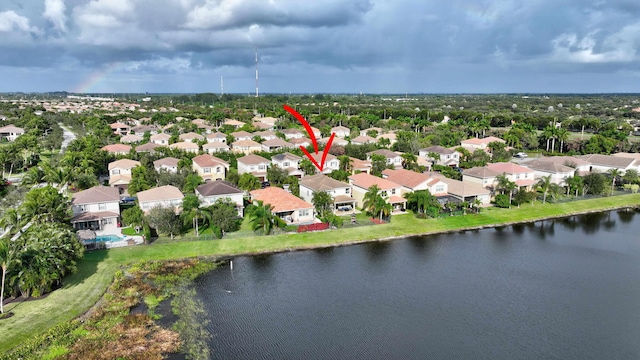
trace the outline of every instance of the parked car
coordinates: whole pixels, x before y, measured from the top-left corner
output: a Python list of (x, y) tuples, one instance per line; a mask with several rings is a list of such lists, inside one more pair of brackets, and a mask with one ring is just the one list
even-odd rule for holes
[(125, 197), (120, 200), (121, 202), (126, 204), (128, 203), (132, 203), (136, 201), (138, 199), (135, 197)]
[(527, 158), (528, 156), (527, 154), (523, 152), (519, 152), (514, 155), (514, 157), (519, 158)]
[(263, 189), (270, 186), (270, 183), (267, 181), (261, 183), (261, 188)]

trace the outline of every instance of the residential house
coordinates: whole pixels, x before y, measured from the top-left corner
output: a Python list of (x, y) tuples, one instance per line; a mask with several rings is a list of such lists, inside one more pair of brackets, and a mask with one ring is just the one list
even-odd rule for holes
[(206, 181), (209, 180), (222, 180), (226, 178), (226, 173), (229, 169), (229, 164), (225, 161), (219, 158), (213, 156), (209, 154), (202, 154), (197, 156), (192, 159), (192, 169), (200, 176)]
[(279, 138), (275, 138), (275, 139), (263, 141), (261, 145), (263, 151), (268, 152), (279, 151), (277, 150), (293, 148), (295, 146), (294, 145), (286, 141)]
[(127, 188), (132, 176), (132, 169), (137, 166), (141, 166), (141, 163), (138, 161), (127, 159), (121, 159), (108, 164), (109, 176), (110, 174), (109, 183), (110, 186), (119, 188), (121, 192)]
[(162, 146), (168, 146), (171, 138), (171, 135), (165, 133), (161, 133), (159, 134), (155, 134), (150, 136), (150, 142)]
[(535, 182), (535, 173), (533, 170), (517, 164), (509, 162), (502, 162), (500, 163), (488, 163), (487, 167), (502, 174), (505, 174), (510, 181), (514, 182), (519, 187), (523, 187), (530, 190)]
[(236, 132), (232, 132), (231, 134), (234, 138), (236, 141), (249, 140), (253, 140), (251, 139), (255, 136), (253, 134), (246, 131), (238, 131)]
[(377, 141), (376, 139), (366, 135), (361, 135), (351, 139), (351, 144), (356, 145), (363, 145), (371, 143), (376, 143)]
[(619, 170), (623, 175), (628, 170), (633, 170), (640, 171), (640, 160), (637, 160), (631, 157), (626, 157), (597, 154), (581, 155), (580, 158), (591, 163), (590, 171), (605, 172), (615, 169)]
[(437, 197), (447, 196), (447, 184), (434, 177), (427, 173), (420, 173), (404, 169), (385, 169), (382, 173), (383, 178), (393, 182), (402, 186), (402, 194), (409, 193), (421, 190), (428, 190), (433, 195)]
[[(445, 166), (455, 167), (459, 167), (460, 157), (461, 159), (461, 154), (455, 150), (447, 148), (440, 146), (433, 146), (426, 148), (419, 150), (419, 156), (424, 158), (428, 161), (433, 164)], [(434, 156), (435, 159), (429, 156), (433, 153), (438, 154), (438, 156)]]
[(199, 151), (199, 145), (191, 142), (179, 142), (169, 145), (169, 148), (182, 150), (183, 151), (193, 153), (198, 153)]
[(360, 172), (370, 174), (372, 165), (370, 161), (368, 160), (361, 160), (356, 158), (350, 157), (349, 157), (352, 170), (352, 175)]
[(306, 148), (307, 147), (311, 145), (312, 145), (312, 141), (309, 138), (305, 137), (301, 137), (303, 138), (291, 139), (289, 141), (294, 147), (298, 148), (301, 146)]
[[(317, 127), (310, 126), (312, 132), (315, 138), (318, 139), (322, 137), (322, 135), (320, 129), (316, 128)], [(305, 133), (305, 138), (308, 134)]]
[(73, 194), (71, 202), (73, 217), (70, 222), (76, 230), (90, 229), (101, 233), (114, 234), (118, 233), (120, 210), (119, 202), (120, 198), (118, 189), (113, 187), (97, 186)]
[(388, 139), (389, 141), (389, 145), (392, 145), (396, 143), (397, 141), (397, 136), (394, 132), (390, 132), (390, 133), (383, 134), (378, 136), (377, 139), (377, 140), (379, 143), (381, 139)]
[(0, 139), (5, 138), (9, 141), (15, 141), (15, 139), (19, 136), (23, 135), (25, 132), (25, 130), (12, 124), (2, 127), (0, 127)]
[(250, 154), (256, 152), (262, 151), (262, 145), (259, 143), (252, 140), (239, 140), (232, 143), (232, 152), (236, 153), (245, 154)]
[(534, 175), (536, 179), (543, 177), (549, 176), (552, 183), (560, 185), (564, 185), (565, 179), (573, 177), (576, 170), (574, 168), (551, 161), (544, 161), (545, 158), (541, 158), (521, 163), (521, 165), (534, 171)]
[(211, 154), (219, 152), (228, 152), (229, 150), (229, 146), (224, 142), (209, 142), (211, 143), (204, 144), (202, 147), (203, 151), (207, 153)]
[(230, 199), (235, 205), (239, 217), (243, 217), (244, 201), (243, 196), (245, 192), (239, 189), (229, 182), (221, 180), (219, 181), (211, 181), (197, 187), (195, 192), (200, 201), (200, 207), (206, 207), (211, 206), (221, 199)]
[(184, 197), (182, 193), (177, 187), (170, 185), (167, 185), (158, 187), (143, 191), (137, 193), (138, 202), (141, 209), (145, 214), (155, 207), (172, 207), (177, 213), (181, 212), (182, 201)]
[(160, 133), (160, 129), (157, 126), (153, 125), (141, 125), (137, 126), (130, 129), (130, 132), (137, 134), (142, 135), (147, 132), (148, 132), (152, 135)]
[(272, 157), (271, 162), (272, 165), (275, 165), (287, 171), (290, 176), (295, 176), (301, 178), (304, 174), (299, 168), (299, 164), (302, 158), (296, 155), (287, 152), (285, 153), (279, 154)]
[(457, 180), (448, 178), (440, 173), (434, 172), (431, 176), (447, 184), (447, 192), (449, 196), (458, 200), (459, 201), (465, 201), (471, 204), (475, 199), (479, 200), (481, 205), (486, 205), (490, 204), (491, 196), (491, 191), (487, 189), (478, 183)]
[[(258, 129), (267, 129), (271, 130), (275, 129), (275, 126), (278, 121), (278, 119), (273, 117), (255, 117), (251, 120), (254, 122), (254, 126)], [(256, 123), (260, 123), (263, 125), (255, 126), (255, 125)]]
[(306, 131), (301, 130), (291, 128), (293, 129), (284, 129), (280, 131), (285, 135), (285, 136), (287, 140), (298, 138), (302, 138), (306, 136), (307, 135)]
[(223, 124), (225, 125), (232, 126), (237, 129), (245, 125), (245, 123), (244, 122), (233, 119), (225, 119), (224, 123)]
[(277, 138), (276, 134), (274, 132), (267, 130), (265, 131), (261, 131), (253, 133), (253, 137), (258, 136), (264, 140), (266, 141), (268, 140), (272, 140)]
[(351, 130), (349, 128), (342, 126), (337, 126), (332, 128), (331, 129), (331, 133), (335, 133), (336, 135), (336, 137), (344, 139), (346, 137), (350, 136), (350, 134)]
[(217, 132), (209, 134), (205, 137), (207, 138), (207, 142), (211, 143), (214, 142), (218, 142), (225, 143), (226, 145), (227, 139), (227, 135), (223, 133), (219, 132)]
[(117, 123), (110, 124), (110, 128), (112, 129), (114, 134), (117, 135), (123, 136), (128, 134), (131, 128), (129, 125), (121, 123), (115, 122)]
[[(340, 138), (336, 136), (333, 139), (331, 146), (345, 146), (349, 144), (349, 141), (345, 140), (344, 138)], [(330, 137), (325, 138), (316, 139), (319, 144), (327, 144), (330, 139)]]
[(149, 143), (143, 144), (136, 147), (135, 146), (135, 151), (139, 153), (147, 152), (148, 153), (154, 153), (156, 148), (160, 147), (160, 145), (150, 142)]
[(256, 129), (261, 131), (264, 130), (272, 130), (276, 127), (273, 125), (271, 125), (266, 123), (255, 121), (253, 123), (252, 121), (252, 126)]
[(179, 139), (186, 142), (194, 142), (204, 140), (205, 138), (204, 136), (194, 132), (190, 132), (182, 134), (179, 135)]
[(266, 181), (266, 175), (268, 167), (271, 162), (269, 160), (254, 154), (250, 154), (237, 159), (238, 172), (239, 176), (245, 173), (249, 173), (258, 178), (261, 182)]
[[(321, 174), (329, 174), (335, 170), (339, 170), (339, 166), (340, 164), (339, 159), (335, 156), (331, 154), (327, 153), (326, 156), (324, 166)], [(323, 153), (321, 152), (316, 153), (312, 152), (310, 154), (312, 158), (316, 161), (316, 163), (320, 165), (322, 161)]]
[[(537, 160), (556, 163), (573, 168), (577, 171), (580, 176), (588, 174), (591, 170), (591, 162), (583, 159), (579, 157), (567, 156), (551, 156), (549, 157), (543, 157), (536, 159), (529, 159), (529, 161)], [(525, 165), (526, 161), (521, 164)]]
[(484, 150), (487, 149), (488, 144), (492, 142), (497, 142), (506, 143), (506, 141), (496, 137), (491, 136), (480, 139), (478, 138), (473, 138), (461, 141), (461, 146), (467, 149), (472, 152), (478, 149)]
[(127, 135), (123, 136), (120, 138), (120, 142), (125, 144), (141, 142), (143, 140), (143, 136), (132, 134), (131, 135)]
[(367, 153), (367, 160), (371, 161), (371, 156), (375, 154), (375, 155), (379, 155), (383, 156), (386, 160), (387, 165), (393, 166), (395, 169), (402, 168), (402, 160), (401, 153), (394, 152), (386, 149), (377, 149), (379, 150), (372, 151)]
[(317, 175), (307, 176), (300, 180), (299, 185), (299, 191), (301, 198), (307, 202), (312, 203), (313, 194), (316, 192), (325, 192), (332, 196), (334, 211), (351, 211), (355, 209), (356, 201), (352, 196), (352, 185), (334, 179), (323, 174), (315, 174)]
[(114, 155), (126, 155), (130, 152), (131, 148), (131, 146), (130, 145), (120, 144), (113, 144), (109, 145), (106, 145), (100, 149)]
[(261, 200), (265, 204), (271, 205), (271, 209), (272, 213), (284, 220), (288, 224), (302, 224), (313, 223), (315, 219), (314, 214), (314, 206), (311, 204), (299, 198), (285, 190), (278, 187), (272, 186), (264, 189), (254, 190), (250, 192), (252, 200), (254, 204)]
[(371, 127), (371, 128), (360, 130), (359, 136), (369, 136), (370, 132), (375, 132), (376, 136), (380, 135), (383, 133), (383, 129), (382, 129), (378, 127)]
[(365, 173), (361, 173), (349, 176), (349, 182), (352, 186), (352, 196), (357, 200), (357, 206), (362, 208), (365, 195), (372, 186), (377, 185), (379, 189), (379, 194), (384, 198), (386, 202), (392, 205), (394, 211), (403, 211), (406, 207), (406, 200), (402, 196), (402, 186), (389, 180), (384, 179)]
[(170, 157), (167, 157), (160, 159), (153, 162), (154, 166), (154, 167), (157, 172), (164, 171), (172, 173), (177, 173), (178, 171), (178, 165), (180, 160), (176, 158)]
[(466, 182), (478, 184), (483, 187), (489, 189), (493, 189), (497, 182), (496, 177), (502, 175), (502, 172), (495, 170), (493, 170), (485, 166), (481, 167), (474, 167), (469, 169), (465, 169), (462, 173), (463, 177), (463, 182), (468, 183)]

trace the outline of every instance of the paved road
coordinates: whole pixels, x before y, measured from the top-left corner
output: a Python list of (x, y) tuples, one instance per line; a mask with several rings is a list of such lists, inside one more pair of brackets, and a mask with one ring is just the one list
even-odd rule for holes
[(76, 135), (68, 128), (61, 123), (57, 123), (61, 128), (63, 131), (63, 141), (61, 147), (60, 153), (63, 153), (66, 148), (72, 140), (76, 139)]

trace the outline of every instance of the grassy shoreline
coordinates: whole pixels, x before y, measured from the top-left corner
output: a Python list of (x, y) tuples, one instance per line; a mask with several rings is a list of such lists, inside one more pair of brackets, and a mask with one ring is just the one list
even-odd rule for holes
[(167, 243), (127, 248), (121, 248), (87, 253), (79, 265), (79, 271), (66, 279), (64, 287), (44, 298), (6, 305), (6, 309), (15, 313), (13, 317), (0, 321), (0, 331), (3, 335), (0, 341), (0, 353), (9, 350), (28, 338), (41, 333), (61, 322), (72, 320), (85, 312), (100, 299), (111, 282), (116, 271), (123, 266), (137, 261), (181, 259), (193, 257), (227, 257), (312, 249), (356, 244), (373, 241), (387, 241), (410, 236), (452, 232), (524, 223), (554, 218), (640, 206), (640, 194), (624, 195), (554, 204), (528, 204), (518, 208), (506, 209), (488, 208), (483, 213), (436, 219), (417, 219), (411, 214), (394, 216), (389, 224), (344, 229), (314, 233), (291, 234), (263, 237), (256, 236), (229, 239)]

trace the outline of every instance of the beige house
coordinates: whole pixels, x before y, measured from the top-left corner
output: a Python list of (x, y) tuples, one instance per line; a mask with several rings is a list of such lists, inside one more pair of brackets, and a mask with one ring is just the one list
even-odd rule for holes
[[(460, 162), (461, 154), (454, 150), (440, 146), (433, 146), (426, 148), (419, 150), (419, 156), (424, 158), (428, 161), (433, 163), (435, 159), (435, 165), (441, 165), (445, 166), (458, 167)], [(428, 155), (432, 153), (439, 154), (439, 158), (433, 159)]]
[(153, 162), (155, 170), (158, 172), (163, 171), (174, 173), (178, 173), (178, 165), (180, 160), (176, 158), (170, 157), (167, 157), (160, 159)]
[(245, 154), (250, 154), (256, 152), (262, 151), (262, 145), (259, 143), (252, 140), (240, 140), (236, 141), (232, 144), (232, 152), (236, 153)]
[(202, 154), (197, 156), (192, 159), (192, 169), (200, 176), (206, 181), (209, 180), (222, 180), (226, 178), (226, 173), (229, 169), (229, 164), (225, 161), (209, 154)]
[(332, 128), (331, 129), (331, 133), (335, 133), (336, 135), (336, 137), (344, 139), (346, 137), (350, 136), (350, 134), (351, 130), (349, 128), (342, 126), (337, 126)]
[(447, 195), (448, 191), (447, 184), (441, 181), (437, 178), (432, 177), (431, 174), (420, 173), (404, 169), (385, 169), (382, 173), (384, 179), (386, 179), (402, 186), (402, 194), (409, 193), (421, 190), (428, 190), (433, 195), (438, 197)]
[(173, 149), (178, 149), (187, 152), (194, 153), (198, 153), (199, 149), (199, 145), (191, 142), (179, 142), (169, 145), (169, 147)]
[(356, 145), (361, 145), (373, 143), (376, 143), (377, 141), (376, 139), (366, 135), (360, 135), (351, 139), (351, 144)]
[(332, 196), (334, 211), (341, 211), (339, 210), (351, 211), (356, 208), (356, 200), (352, 196), (352, 187), (350, 184), (339, 181), (322, 174), (315, 174), (317, 175), (307, 176), (300, 180), (299, 187), (300, 197), (311, 204), (314, 192), (325, 192)]
[(288, 224), (298, 224), (313, 223), (315, 219), (314, 214), (314, 209), (313, 205), (299, 198), (285, 190), (275, 186), (271, 186), (264, 189), (254, 190), (250, 192), (254, 205), (257, 201), (261, 201), (265, 204), (271, 205), (273, 213), (282, 219)]
[(286, 141), (279, 138), (275, 138), (275, 139), (263, 141), (261, 145), (263, 151), (267, 152), (271, 152), (283, 149), (289, 149), (293, 147), (294, 147), (294, 145)]
[(121, 137), (120, 140), (121, 143), (135, 143), (140, 142), (143, 140), (143, 136), (132, 134), (130, 135), (126, 135)]
[(119, 188), (122, 191), (127, 188), (132, 176), (132, 169), (137, 166), (141, 166), (141, 163), (138, 161), (127, 159), (121, 159), (108, 164), (109, 176), (109, 184), (110, 186)]
[(238, 172), (239, 176), (245, 173), (249, 173), (256, 177), (261, 181), (266, 181), (266, 173), (269, 166), (271, 162), (269, 160), (254, 154), (250, 154), (237, 159)]
[(137, 194), (138, 202), (141, 209), (144, 213), (146, 213), (153, 208), (158, 206), (174, 208), (177, 214), (181, 211), (182, 200), (184, 196), (178, 188), (171, 185), (166, 185), (139, 192)]
[(114, 134), (123, 136), (129, 133), (131, 127), (129, 125), (121, 123), (115, 122), (117, 123), (110, 124), (110, 128), (113, 130)]
[(205, 138), (204, 136), (194, 132), (187, 132), (189, 133), (180, 134), (179, 137), (180, 140), (188, 142), (194, 142), (204, 140)]
[(498, 142), (506, 144), (506, 141), (496, 137), (491, 136), (480, 139), (478, 138), (473, 138), (461, 141), (461, 147), (466, 148), (472, 152), (475, 150), (479, 149), (483, 150), (487, 149), (488, 144), (492, 142)]
[(251, 140), (255, 135), (252, 134), (246, 131), (242, 130), (243, 131), (233, 132), (229, 135), (232, 135), (236, 141), (247, 140)]
[(229, 146), (224, 142), (210, 142), (208, 143), (203, 145), (202, 148), (204, 152), (211, 154), (219, 152), (228, 152), (229, 150)]
[(154, 153), (156, 148), (160, 147), (162, 146), (151, 142), (144, 144), (135, 147), (135, 151), (139, 153), (147, 152), (148, 153)]
[(97, 232), (114, 234), (118, 232), (118, 225), (120, 213), (120, 198), (118, 189), (113, 187), (97, 186), (73, 194), (71, 202), (73, 215), (71, 222), (75, 230), (82, 230), (89, 229)]
[(377, 185), (379, 189), (379, 194), (384, 198), (386, 202), (392, 205), (394, 211), (403, 211), (406, 207), (406, 200), (402, 196), (402, 186), (394, 182), (364, 173), (361, 173), (349, 176), (349, 182), (352, 186), (353, 193), (352, 195), (354, 199), (356, 199), (358, 207), (362, 207), (364, 198), (365, 195), (372, 186)]
[(150, 141), (152, 143), (163, 146), (168, 146), (171, 135), (163, 133), (152, 135), (151, 134)]
[(12, 124), (2, 127), (0, 127), (0, 138), (5, 138), (9, 141), (15, 141), (15, 139), (19, 136), (24, 134), (26, 131), (22, 128), (15, 126)]
[(206, 138), (208, 143), (217, 142), (221, 142), (226, 144), (227, 140), (227, 135), (223, 133), (219, 132), (215, 132), (207, 135)]

